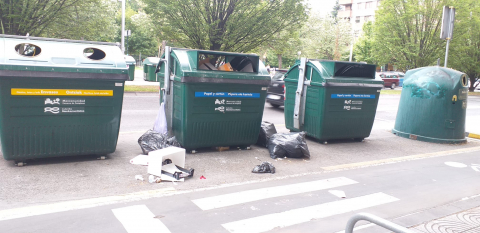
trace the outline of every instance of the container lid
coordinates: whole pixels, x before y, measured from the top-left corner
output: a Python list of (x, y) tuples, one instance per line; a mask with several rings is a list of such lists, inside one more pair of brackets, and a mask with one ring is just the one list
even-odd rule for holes
[[(307, 71), (306, 79), (311, 81), (311, 85), (330, 86), (362, 86), (383, 87), (383, 80), (375, 80), (376, 66), (370, 64), (354, 62), (337, 61), (325, 60), (309, 59), (306, 65), (306, 73)], [(291, 67), (287, 73), (286, 81), (294, 81), (298, 80), (298, 72), (301, 61), (297, 61), (294, 66)]]
[[(35, 72), (62, 73), (97, 73), (99, 77), (90, 75), (84, 78), (110, 78), (117, 79), (121, 78), (104, 74), (127, 74), (126, 63), (120, 48), (116, 44), (111, 43), (80, 41), (59, 39), (4, 35), (0, 35), (0, 77), (9, 76), (15, 76), (34, 77), (38, 76), (51, 77), (75, 78), (75, 75), (45, 74), (35, 74)], [(23, 74), (17, 73), (24, 70)]]
[[(170, 69), (175, 75), (175, 80), (182, 82), (203, 82), (226, 83), (238, 83), (251, 84), (268, 85), (271, 79), (264, 65), (260, 60), (258, 55), (254, 54), (235, 53), (227, 52), (203, 50), (197, 50), (177, 48), (172, 48)], [(159, 62), (160, 66), (157, 73), (160, 77), (164, 77), (164, 62)]]
[(159, 63), (160, 59), (161, 58), (155, 57), (148, 57), (144, 59), (143, 63), (144, 65), (155, 66)]
[(125, 55), (124, 57), (127, 64), (135, 64), (136, 62), (136, 60), (131, 56)]

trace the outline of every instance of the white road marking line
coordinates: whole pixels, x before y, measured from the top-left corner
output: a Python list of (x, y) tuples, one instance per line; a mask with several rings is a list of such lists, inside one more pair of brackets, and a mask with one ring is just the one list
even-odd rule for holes
[(136, 206), (123, 207), (125, 208), (112, 209), (112, 211), (115, 216), (122, 224), (128, 233), (170, 233), (169, 229), (158, 219), (153, 217), (156, 216), (144, 205), (134, 205)]
[(358, 183), (356, 181), (343, 177), (334, 178), (321, 180), (280, 186), (259, 189), (244, 191), (211, 197), (192, 200), (197, 206), (203, 210), (209, 210), (229, 206), (251, 202), (270, 198), (303, 193), (314, 191), (322, 190)]
[(223, 224), (221, 225), (230, 232), (235, 233), (258, 233), (268, 231), (277, 228), (282, 228), (294, 225), (311, 221), (313, 219), (319, 219), (371, 207), (398, 201), (399, 199), (389, 195), (380, 192), (368, 195), (345, 200), (331, 202), (287, 211), (279, 213), (271, 214)]
[[(355, 231), (363, 229), (374, 226), (377, 224), (369, 223), (371, 224), (367, 224), (359, 226), (354, 228), (353, 231)], [(345, 233), (345, 230), (340, 231), (336, 232), (337, 233)]]
[(24, 207), (15, 209), (0, 210), (0, 221), (19, 218), (26, 217), (55, 213), (73, 210), (83, 209), (119, 203), (143, 200), (155, 197), (159, 197), (175, 193), (176, 190), (173, 188), (165, 188), (156, 190), (144, 191), (115, 196), (111, 196), (79, 200), (62, 202), (28, 207)]
[(456, 162), (445, 162), (444, 164), (448, 166), (454, 167), (457, 168), (464, 168), (468, 166), (462, 163)]

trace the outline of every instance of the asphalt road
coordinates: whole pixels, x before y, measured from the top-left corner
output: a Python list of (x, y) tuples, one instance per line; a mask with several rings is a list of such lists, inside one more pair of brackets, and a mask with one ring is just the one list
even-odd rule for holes
[[(414, 141), (398, 137), (391, 133), (400, 95), (381, 95), (371, 136), (361, 143), (339, 141), (323, 145), (308, 139), (308, 145), (312, 156), (309, 160), (297, 159), (271, 160), (266, 149), (254, 146), (251, 151), (204, 151), (200, 153), (187, 155), (186, 166), (195, 168), (196, 176), (183, 183), (167, 183), (153, 184), (135, 180), (134, 175), (142, 175), (147, 180), (146, 168), (129, 164), (130, 159), (141, 153), (137, 140), (145, 131), (151, 128), (156, 117), (159, 105), (157, 95), (126, 93), (124, 100), (120, 135), (116, 152), (108, 156), (108, 160), (96, 160), (96, 156), (84, 156), (33, 160), (26, 167), (18, 168), (10, 161), (0, 161), (0, 232), (128, 232), (128, 219), (136, 218), (128, 212), (149, 213), (145, 208), (157, 216), (153, 225), (163, 224), (172, 232), (229, 232), (240, 232), (238, 222), (255, 226), (254, 222), (242, 221), (251, 218), (262, 220), (261, 216), (310, 207), (307, 211), (308, 221), (296, 219), (293, 224), (282, 228), (282, 224), (272, 225), (274, 232), (297, 232), (301, 231), (334, 232), (341, 230), (349, 216), (358, 211), (370, 212), (410, 227), (425, 221), (441, 217), (480, 205), (476, 197), (458, 201), (480, 193), (479, 187), (475, 185), (478, 175), (471, 165), (480, 163), (477, 158), (480, 150), (480, 141), (471, 139), (466, 145), (444, 145)], [(308, 184), (294, 189), (306, 191), (236, 204), (212, 210), (202, 210), (193, 200), (268, 187), (284, 190), (286, 185), (331, 179), (344, 176), (355, 183), (318, 190), (307, 190)], [(319, 215), (325, 206), (319, 205), (352, 199), (354, 204), (328, 204), (329, 208), (340, 209), (357, 203), (370, 203), (368, 198), (391, 201), (383, 204), (372, 202), (372, 206), (343, 212)], [(478, 133), (478, 124), (474, 123), (480, 119), (480, 97), (469, 97), (467, 112), (467, 131)], [(263, 119), (276, 124), (278, 131), (284, 131), (283, 110), (273, 108), (266, 104)], [(251, 168), (260, 163), (257, 159), (273, 162), (277, 169), (277, 174), (251, 174)], [(343, 190), (347, 195), (347, 199), (339, 199), (327, 191), (332, 190)], [(465, 163), (467, 168), (455, 168), (444, 165), (449, 161)], [(359, 232), (374, 232), (373, 227)], [(274, 219), (287, 216), (273, 215)], [(145, 205), (145, 207), (131, 207), (137, 205)], [(120, 210), (115, 210), (123, 207), (131, 208)], [(203, 175), (205, 180), (198, 179)]]

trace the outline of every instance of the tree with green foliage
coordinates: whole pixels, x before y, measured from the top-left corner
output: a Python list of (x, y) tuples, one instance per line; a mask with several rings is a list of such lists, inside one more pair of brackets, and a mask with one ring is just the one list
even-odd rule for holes
[(299, 27), (307, 19), (306, 8), (301, 0), (284, 0), (280, 1), (262, 0), (185, 0), (181, 1), (161, 0), (145, 0), (147, 13), (151, 15), (156, 25), (161, 25), (162, 37), (174, 41), (181, 46), (190, 48), (242, 52), (248, 52), (271, 41), (279, 32), (294, 30)]
[(439, 38), (441, 28), (442, 10), (444, 5), (448, 5), (452, 0), (384, 0), (376, 12), (375, 27), (374, 26), (375, 40), (374, 57), (380, 64), (393, 63), (401, 70), (404, 70), (432, 65), (440, 57), (445, 48), (445, 42)]
[(68, 18), (74, 10), (83, 11), (82, 5), (86, 4), (95, 3), (99, 0), (30, 0), (26, 1), (10, 0), (0, 0), (0, 29), (2, 34), (21, 35), (25, 35), (28, 33), (33, 36), (39, 36), (47, 28), (56, 21)]
[(40, 34), (40, 36), (58, 38), (63, 38), (94, 41), (105, 41), (109, 42), (114, 41), (117, 31), (120, 31), (120, 25), (115, 24), (115, 15), (118, 8), (118, 4), (108, 0), (101, 0), (97, 1), (85, 1), (80, 4), (74, 5), (71, 7), (60, 17), (55, 18), (51, 24)]
[(335, 19), (337, 20), (338, 16), (338, 13), (341, 8), (340, 3), (339, 5), (339, 0), (336, 0), (336, 2), (331, 13), (331, 16)]
[(454, 5), (456, 9), (456, 19), (453, 37), (451, 41), (448, 62), (448, 66), (465, 73), (470, 77), (470, 83), (469, 89), (472, 93), (478, 85), (475, 87), (475, 81), (479, 80), (480, 74), (480, 2), (477, 0), (458, 0), (458, 3)]
[(323, 18), (317, 15), (312, 15), (302, 30), (300, 34), (302, 45), (302, 57), (333, 60), (343, 60), (347, 57), (342, 56), (349, 50), (349, 46), (352, 38), (350, 21), (346, 20), (339, 20), (336, 22), (334, 18), (328, 17)]
[(354, 46), (354, 50), (353, 53), (356, 61), (362, 62), (366, 62), (369, 64), (376, 64), (376, 60), (374, 56), (375, 49), (374, 47), (375, 43), (374, 38), (374, 26), (373, 22), (369, 21), (370, 22), (366, 22), (363, 26), (363, 33), (361, 37), (357, 40)]

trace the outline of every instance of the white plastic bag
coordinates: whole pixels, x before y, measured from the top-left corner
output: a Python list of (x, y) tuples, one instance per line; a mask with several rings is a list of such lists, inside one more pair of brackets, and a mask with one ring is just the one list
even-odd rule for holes
[(166, 134), (168, 130), (167, 125), (166, 117), (165, 112), (165, 108), (164, 103), (161, 103), (161, 105), (156, 119), (154, 125), (153, 130), (157, 132), (162, 134)]

